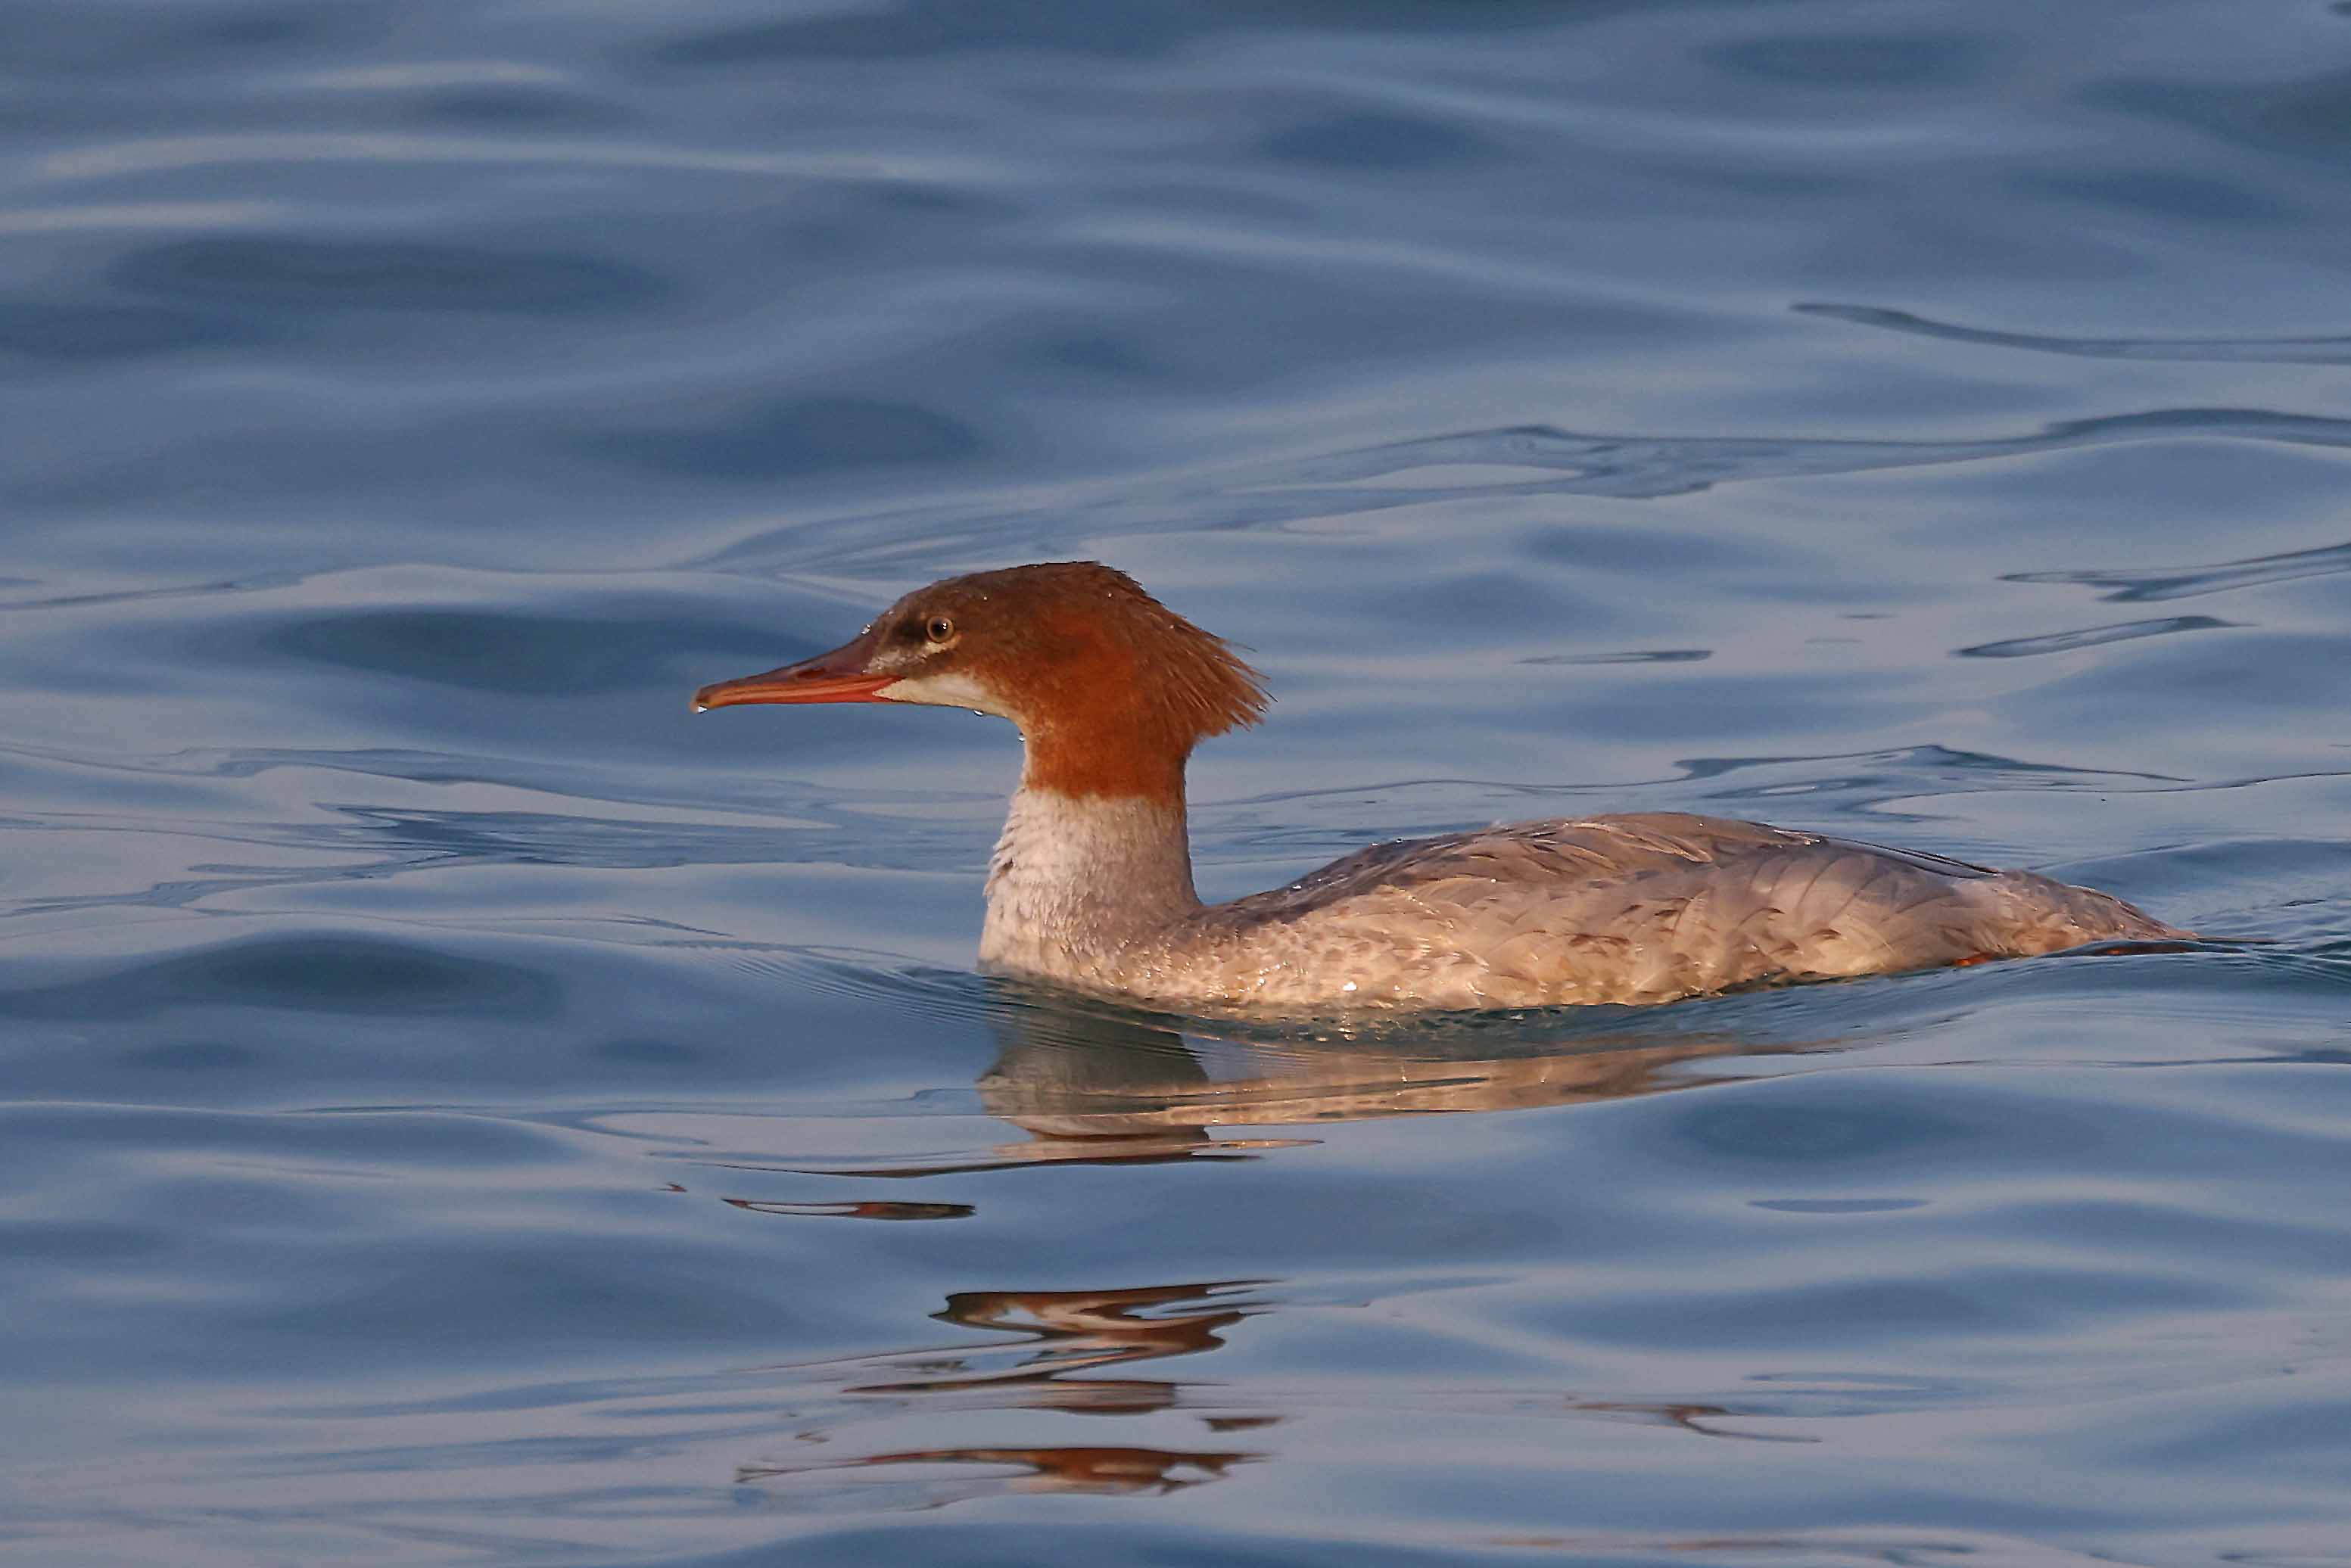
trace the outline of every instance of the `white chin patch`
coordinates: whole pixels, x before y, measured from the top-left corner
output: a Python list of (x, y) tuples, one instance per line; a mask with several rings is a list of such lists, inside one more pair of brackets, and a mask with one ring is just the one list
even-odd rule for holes
[(956, 672), (942, 672), (937, 674), (912, 675), (879, 688), (874, 695), (883, 700), (967, 708), (1003, 716), (1004, 711), (994, 695), (967, 675)]

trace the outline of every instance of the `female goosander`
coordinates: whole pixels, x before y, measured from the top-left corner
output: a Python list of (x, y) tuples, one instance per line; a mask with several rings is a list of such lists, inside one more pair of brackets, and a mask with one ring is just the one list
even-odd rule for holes
[(1857, 976), (2050, 952), (2095, 941), (2189, 937), (2116, 898), (2043, 877), (1733, 820), (1659, 812), (1530, 821), (1369, 847), (1277, 890), (1207, 906), (1195, 894), (1186, 834), (1185, 766), (1197, 741), (1259, 720), (1269, 699), (1259, 676), (1226, 643), (1164, 607), (1124, 574), (1094, 562), (1059, 562), (953, 577), (904, 596), (841, 649), (763, 674), (703, 687), (695, 710), (743, 704), (900, 702), (973, 708), (1011, 719), (1025, 739), (1025, 768), (987, 879), (982, 967), (1179, 1009), (1241, 1012), (1512, 1008), (1584, 1003), (1649, 1003), (1756, 984)]

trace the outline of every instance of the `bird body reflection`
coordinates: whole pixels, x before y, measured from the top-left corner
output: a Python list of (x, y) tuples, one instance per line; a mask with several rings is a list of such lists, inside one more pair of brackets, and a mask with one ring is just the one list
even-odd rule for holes
[[(1335, 1034), (1209, 1028), (1080, 999), (1016, 980), (987, 981), (998, 1056), (976, 1084), (983, 1108), (1029, 1136), (989, 1150), (985, 1165), (1247, 1157), (1310, 1142), (1314, 1124), (1390, 1116), (1507, 1111), (1605, 1101), (1695, 1087), (1709, 1080), (1687, 1069), (1709, 1058), (1758, 1050), (1756, 1042), (1727, 1034), (1645, 1027), (1616, 1031), (1541, 1014)], [(943, 1166), (865, 1167), (864, 1174), (936, 1174)], [(1233, 1129), (1290, 1135), (1231, 1136)]]
[[(1034, 1442), (1037, 1415), (1142, 1422), (1159, 1438), (1171, 1417), (1197, 1422), (1205, 1436), (1268, 1431), (1329, 1404), (1327, 1393), (1238, 1388), (1196, 1378), (1135, 1375), (1141, 1365), (1213, 1354), (1251, 1322), (1284, 1306), (1282, 1281), (1261, 1279), (1041, 1290), (989, 1287), (955, 1292), (936, 1319), (1011, 1342), (915, 1346), (814, 1368), (835, 1391), (797, 1434), (823, 1451), (769, 1456), (740, 1467), (738, 1481), (798, 1505), (928, 1509), (1003, 1492), (1162, 1495), (1228, 1478), (1238, 1466), (1278, 1459), (1278, 1449), (1106, 1438)], [(1229, 1129), (1285, 1131), (1352, 1119), (1574, 1105), (1698, 1087), (1713, 1080), (1687, 1069), (1708, 1059), (1760, 1048), (1728, 1034), (1562, 1032), (1555, 1018), (1337, 1038), (1204, 1033), (1111, 1006), (1081, 1008), (1060, 993), (998, 980), (985, 998), (998, 1052), (977, 1082), (982, 1107), (1027, 1136), (948, 1163), (832, 1166), (828, 1175), (932, 1178), (986, 1169), (1253, 1157), (1314, 1141), (1311, 1135), (1230, 1137)], [(1499, 1407), (1513, 1415), (1642, 1422), (1714, 1437), (1761, 1437), (1715, 1424), (1748, 1413), (1685, 1396), (1642, 1399), (1515, 1388), (1489, 1390), (1434, 1389), (1415, 1396), (1434, 1410)], [(844, 1458), (831, 1451), (852, 1429), (912, 1427), (920, 1436), (986, 1423), (991, 1414), (1021, 1416), (1000, 1440), (880, 1444)], [(893, 1203), (785, 1204), (735, 1200), (747, 1212), (901, 1219), (911, 1206)]]

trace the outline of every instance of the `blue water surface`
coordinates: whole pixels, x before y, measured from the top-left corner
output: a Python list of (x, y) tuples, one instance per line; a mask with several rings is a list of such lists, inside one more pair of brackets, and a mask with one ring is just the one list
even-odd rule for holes
[[(947, 0), (11, 0), (0, 18), (0, 1557), (30, 1564), (2351, 1564), (2351, 14), (2315, 0), (951, 3)], [(1192, 768), (1201, 885), (1230, 897), (1384, 837), (1594, 809), (1707, 810), (2048, 870), (2249, 945), (2024, 962), (1623, 1010), (1241, 1030), (1081, 1002), (974, 976), (980, 878), (1018, 758), (1008, 728), (955, 712), (841, 708), (688, 715), (694, 687), (831, 647), (900, 591), (952, 570), (1101, 558), (1253, 652), (1280, 699), (1262, 731), (1210, 744)]]

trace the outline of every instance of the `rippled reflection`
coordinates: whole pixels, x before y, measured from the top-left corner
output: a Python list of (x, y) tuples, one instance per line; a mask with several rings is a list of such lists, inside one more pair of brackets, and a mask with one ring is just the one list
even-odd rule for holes
[(1086, 1291), (970, 1291), (952, 1295), (938, 1320), (1020, 1336), (1025, 1344), (1014, 1352), (950, 1357), (886, 1358), (874, 1371), (908, 1370), (917, 1375), (849, 1385), (845, 1392), (865, 1395), (933, 1395), (997, 1390), (996, 1402), (1104, 1414), (1135, 1414), (1165, 1408), (1175, 1402), (1177, 1385), (1160, 1381), (1073, 1375), (1133, 1363), (1199, 1354), (1221, 1347), (1223, 1333), (1260, 1309), (1248, 1292), (1262, 1281), (1217, 1281), (1123, 1289)]
[[(1758, 1042), (1724, 1034), (1667, 1034), (1606, 1009), (1625, 1026), (1617, 1031), (1551, 1014), (1497, 1015), (1358, 1033), (1270, 1030), (1217, 1033), (1001, 981), (991, 985), (989, 1019), (998, 1054), (976, 1084), (987, 1113), (1022, 1130), (1027, 1138), (926, 1161), (841, 1162), (821, 1167), (840, 1176), (925, 1176), (997, 1167), (1244, 1157), (1314, 1142), (1310, 1136), (1230, 1135), (1229, 1129), (1298, 1129), (1323, 1123), (1443, 1113), (1506, 1111), (1614, 1100), (1686, 1088), (1708, 1082), (1679, 1070), (1710, 1057), (1758, 1051)], [(723, 1161), (757, 1168), (761, 1160)]]
[[(1246, 1279), (1071, 1290), (974, 1289), (952, 1293), (936, 1320), (1011, 1339), (982, 1346), (918, 1346), (797, 1369), (829, 1392), (795, 1402), (793, 1434), (819, 1452), (770, 1454), (740, 1465), (737, 1479), (792, 1507), (919, 1511), (1007, 1491), (1163, 1494), (1225, 1478), (1237, 1464), (1277, 1458), (1279, 1447), (1240, 1450), (1150, 1442), (1178, 1415), (1215, 1434), (1267, 1429), (1347, 1397), (1313, 1383), (1286, 1388), (1214, 1378), (1133, 1375), (1138, 1365), (1215, 1354), (1248, 1322), (1311, 1300), (1280, 1279)], [(1813, 1043), (1692, 1031), (1612, 1009), (1612, 1028), (1579, 1027), (1554, 1015), (1487, 1015), (1357, 1031), (1277, 1027), (1216, 1032), (1004, 980), (981, 993), (998, 1052), (977, 1082), (981, 1107), (1027, 1137), (937, 1162), (844, 1162), (825, 1167), (834, 1176), (932, 1177), (993, 1169), (1239, 1157), (1316, 1143), (1311, 1136), (1228, 1136), (1228, 1129), (1285, 1129), (1386, 1117), (1566, 1106), (1662, 1093), (1712, 1082), (1690, 1068), (1714, 1057), (1814, 1050)], [(1380, 1396), (1439, 1410), (1635, 1422), (1715, 1438), (1810, 1443), (1812, 1437), (1742, 1432), (1719, 1424), (1748, 1413), (1719, 1402), (1591, 1396), (1565, 1388), (1477, 1391), (1447, 1386)], [(888, 1202), (787, 1203), (726, 1199), (746, 1212), (888, 1218), (950, 1218), (965, 1205)], [(1123, 1439), (1068, 1442), (1033, 1425), (1039, 1413), (1144, 1422)]]
[(1171, 1134), (1211, 1143), (1212, 1128), (1290, 1125), (1417, 1113), (1508, 1110), (1615, 1099), (1689, 1086), (1669, 1071), (1686, 1062), (1743, 1049), (1738, 1041), (1701, 1037), (1648, 1045), (1605, 1035), (1489, 1041), (1472, 1032), (1405, 1034), (1393, 1039), (1251, 1041), (1173, 1030), (1107, 1015), (1056, 1009), (1040, 1016), (1015, 1014), (999, 1030), (1000, 1054), (977, 1085), (984, 1106), (1048, 1146), (1080, 1139), (1162, 1139)]
[[(833, 1452), (867, 1431), (985, 1431), (998, 1423), (1028, 1431), (1037, 1413), (1147, 1421), (1149, 1432), (1165, 1430), (1157, 1418), (1181, 1414), (1217, 1434), (1275, 1429), (1293, 1416), (1343, 1404), (1344, 1396), (1313, 1385), (1270, 1388), (1220, 1380), (1103, 1376), (1108, 1369), (1218, 1351), (1237, 1326), (1279, 1309), (1284, 1296), (1280, 1281), (1239, 1281), (1084, 1291), (976, 1291), (956, 1293), (937, 1320), (1019, 1337), (1011, 1343), (973, 1348), (917, 1347), (799, 1370), (831, 1386), (832, 1396), (800, 1401), (792, 1435), (821, 1456), (772, 1455), (740, 1465), (736, 1479), (807, 1507), (919, 1510), (1009, 1490), (1162, 1494), (1224, 1478), (1235, 1464), (1279, 1458), (1276, 1448), (1210, 1450), (1134, 1442), (1018, 1442), (1008, 1439), (877, 1448), (844, 1457)], [(1381, 1403), (1422, 1405), (1433, 1411), (1625, 1421), (1720, 1439), (1806, 1443), (1810, 1436), (1743, 1432), (1717, 1425), (1747, 1413), (1716, 1403), (1588, 1397), (1565, 1390), (1386, 1389)]]
[[(1261, 1457), (1253, 1453), (1180, 1451), (1147, 1448), (1073, 1446), (1058, 1448), (952, 1448), (883, 1453), (833, 1464), (811, 1466), (745, 1466), (738, 1473), (737, 1483), (751, 1484), (826, 1473), (865, 1471), (881, 1468), (967, 1465), (1011, 1468), (1014, 1473), (998, 1479), (941, 1480), (919, 1487), (915, 1497), (899, 1506), (934, 1507), (997, 1490), (1043, 1492), (1170, 1492), (1223, 1478), (1230, 1466)], [(859, 1500), (871, 1507), (875, 1499)]]
[[(935, 1317), (951, 1323), (1019, 1336), (1012, 1344), (960, 1351), (918, 1349), (862, 1358), (830, 1369), (840, 1380), (841, 1403), (797, 1433), (803, 1440), (829, 1441), (835, 1427), (911, 1416), (921, 1425), (975, 1411), (1048, 1411), (1112, 1416), (1146, 1416), (1173, 1409), (1185, 1400), (1186, 1385), (1172, 1380), (1100, 1376), (1104, 1369), (1217, 1350), (1225, 1332), (1263, 1307), (1249, 1292), (1257, 1281), (1225, 1281), (1094, 1291), (975, 1291), (956, 1293)], [(1218, 1479), (1234, 1464), (1263, 1457), (1256, 1452), (1178, 1449), (1138, 1444), (988, 1444), (887, 1449), (846, 1458), (775, 1458), (745, 1464), (737, 1483), (853, 1482), (860, 1506), (876, 1506), (877, 1485), (900, 1494), (880, 1506), (926, 1508), (997, 1490), (1165, 1492)], [(1212, 1431), (1266, 1426), (1278, 1417), (1253, 1412), (1207, 1416)], [(989, 1468), (992, 1475), (909, 1478), (908, 1469), (938, 1466)]]

